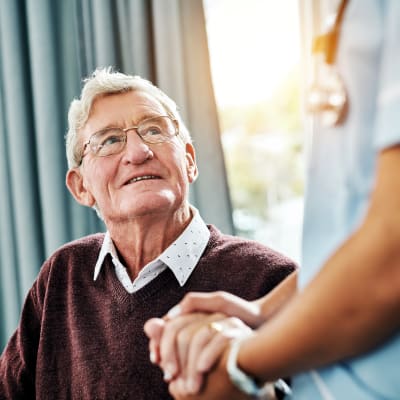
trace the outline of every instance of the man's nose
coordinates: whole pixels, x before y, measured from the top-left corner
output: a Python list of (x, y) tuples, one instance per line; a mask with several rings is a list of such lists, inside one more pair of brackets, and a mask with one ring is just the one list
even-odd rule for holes
[(143, 141), (143, 140), (140, 136), (135, 129), (130, 129), (127, 133), (126, 144), (125, 148), (123, 152), (123, 158), (124, 162), (138, 164), (142, 163), (148, 159), (153, 157), (153, 153), (149, 145)]

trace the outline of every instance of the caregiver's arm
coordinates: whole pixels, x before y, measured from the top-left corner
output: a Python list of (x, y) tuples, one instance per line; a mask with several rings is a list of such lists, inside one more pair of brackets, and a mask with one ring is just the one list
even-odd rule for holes
[(386, 340), (400, 328), (400, 180), (397, 175), (400, 168), (400, 147), (396, 146), (382, 152), (379, 156), (376, 187), (372, 195), (369, 210), (362, 225), (335, 253), (328, 261), (317, 276), (304, 291), (294, 296), (291, 302), (278, 314), (263, 326), (255, 336), (244, 343), (238, 357), (239, 363), (247, 372), (263, 379), (269, 380), (306, 370), (366, 352)]

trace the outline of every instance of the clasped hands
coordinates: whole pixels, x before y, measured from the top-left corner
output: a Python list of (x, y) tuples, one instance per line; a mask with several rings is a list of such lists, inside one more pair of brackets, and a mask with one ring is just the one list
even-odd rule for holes
[(225, 370), (226, 359), (230, 341), (236, 338), (241, 338), (252, 335), (252, 328), (258, 326), (260, 321), (260, 310), (256, 303), (246, 301), (240, 298), (224, 292), (214, 292), (212, 293), (190, 293), (163, 318), (153, 318), (147, 321), (144, 327), (145, 332), (149, 338), (149, 349), (151, 362), (158, 365), (164, 371), (164, 379), (168, 384), (171, 395), (176, 399), (194, 398), (203, 399), (243, 399), (243, 395), (231, 384)]

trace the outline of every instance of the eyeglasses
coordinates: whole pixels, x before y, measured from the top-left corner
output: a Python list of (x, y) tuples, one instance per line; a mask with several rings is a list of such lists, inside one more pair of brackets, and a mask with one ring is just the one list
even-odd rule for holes
[(152, 144), (164, 143), (170, 140), (179, 134), (178, 121), (168, 116), (158, 116), (143, 120), (136, 126), (125, 128), (112, 127), (104, 129), (93, 134), (83, 146), (82, 155), (79, 165), (81, 164), (83, 159), (88, 153), (84, 154), (87, 147), (95, 156), (104, 157), (120, 153), (124, 148), (126, 144), (128, 131), (134, 130), (145, 143)]

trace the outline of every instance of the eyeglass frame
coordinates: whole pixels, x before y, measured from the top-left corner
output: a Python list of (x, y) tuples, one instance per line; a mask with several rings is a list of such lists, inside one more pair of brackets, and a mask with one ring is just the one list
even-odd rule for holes
[[(175, 134), (169, 137), (172, 138), (178, 136), (180, 132), (179, 129), (179, 124), (177, 119), (172, 117), (169, 115), (158, 115), (152, 117), (146, 118), (142, 120), (135, 126), (125, 128), (115, 127), (108, 127), (95, 132), (91, 134), (89, 138), (83, 145), (80, 160), (78, 166), (82, 165), (83, 159), (91, 151), (95, 156), (100, 157), (105, 157), (113, 155), (118, 154), (125, 148), (127, 141), (127, 132), (131, 130), (135, 130), (136, 134), (140, 137), (143, 142), (149, 144), (159, 144), (167, 142), (169, 140), (167, 139), (157, 142), (151, 142), (147, 141), (142, 137), (138, 131), (139, 127), (143, 122), (158, 118), (167, 118), (173, 123), (175, 127)], [(99, 155), (95, 153), (95, 152), (91, 150), (85, 154), (85, 150), (89, 146), (92, 138), (96, 135), (100, 133), (105, 132), (114, 129), (121, 130), (124, 134), (124, 145), (119, 152), (105, 155)]]

